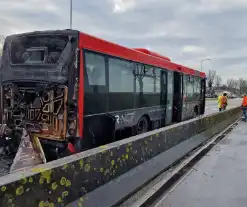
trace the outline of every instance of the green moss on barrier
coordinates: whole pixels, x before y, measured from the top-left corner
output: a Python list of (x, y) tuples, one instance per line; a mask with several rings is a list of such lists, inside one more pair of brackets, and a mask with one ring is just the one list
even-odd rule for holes
[(232, 120), (237, 119), (241, 113), (240, 109), (233, 109), (214, 115), (192, 120), (187, 123), (171, 126), (151, 132), (145, 135), (141, 135), (108, 145), (102, 146), (87, 152), (81, 153), (46, 164), (39, 167), (33, 168), (25, 172), (20, 172), (0, 178), (0, 206), (9, 207), (7, 206), (22, 207), (22, 206), (33, 207), (38, 206), (42, 207), (63, 206), (75, 200), (78, 200), (78, 206), (82, 206), (87, 197), (87, 193), (125, 173), (134, 167), (178, 144), (196, 134), (215, 126), (219, 123), (227, 119)]

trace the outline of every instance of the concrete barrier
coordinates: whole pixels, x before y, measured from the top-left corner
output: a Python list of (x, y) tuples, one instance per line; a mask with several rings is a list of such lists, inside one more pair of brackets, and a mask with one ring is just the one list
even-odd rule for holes
[(138, 188), (154, 176), (191, 150), (217, 133), (241, 116), (241, 112), (240, 108), (235, 108), (223, 112), (195, 119), (160, 129), (141, 135), (130, 138), (104, 146), (61, 159), (21, 172), (10, 174), (0, 178), (0, 206), (25, 206), (29, 207), (42, 206), (83, 206), (104, 207), (113, 205)]

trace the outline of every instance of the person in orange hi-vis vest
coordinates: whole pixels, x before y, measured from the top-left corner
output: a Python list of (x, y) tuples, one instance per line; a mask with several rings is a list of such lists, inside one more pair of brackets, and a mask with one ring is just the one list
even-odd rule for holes
[(247, 96), (246, 93), (243, 97), (242, 103), (242, 107), (244, 118), (245, 123), (247, 120)]
[(227, 110), (226, 109), (227, 104), (228, 106), (227, 99), (227, 94), (225, 93), (223, 93), (223, 96), (219, 96), (218, 101), (218, 105), (219, 111)]

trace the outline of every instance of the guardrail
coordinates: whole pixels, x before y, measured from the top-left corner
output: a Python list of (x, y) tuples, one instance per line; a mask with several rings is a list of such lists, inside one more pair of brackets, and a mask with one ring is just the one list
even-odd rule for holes
[(0, 178), (0, 206), (21, 206), (33, 207), (38, 206), (43, 207), (47, 206), (51, 207), (56, 206), (78, 206), (107, 207), (115, 205), (127, 196), (135, 191), (159, 173), (167, 168), (173, 163), (184, 156), (193, 149), (201, 144), (222, 130), (240, 117), (241, 111), (239, 107), (222, 112), (202, 117), (156, 130), (104, 146), (41, 165), (31, 169), (20, 172), (13, 173)]

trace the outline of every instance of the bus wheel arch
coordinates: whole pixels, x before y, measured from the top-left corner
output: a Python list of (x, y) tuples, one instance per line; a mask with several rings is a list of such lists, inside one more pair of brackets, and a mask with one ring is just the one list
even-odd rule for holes
[(136, 125), (136, 134), (141, 134), (149, 131), (151, 127), (151, 122), (150, 117), (146, 114), (144, 115), (142, 115), (138, 121)]

